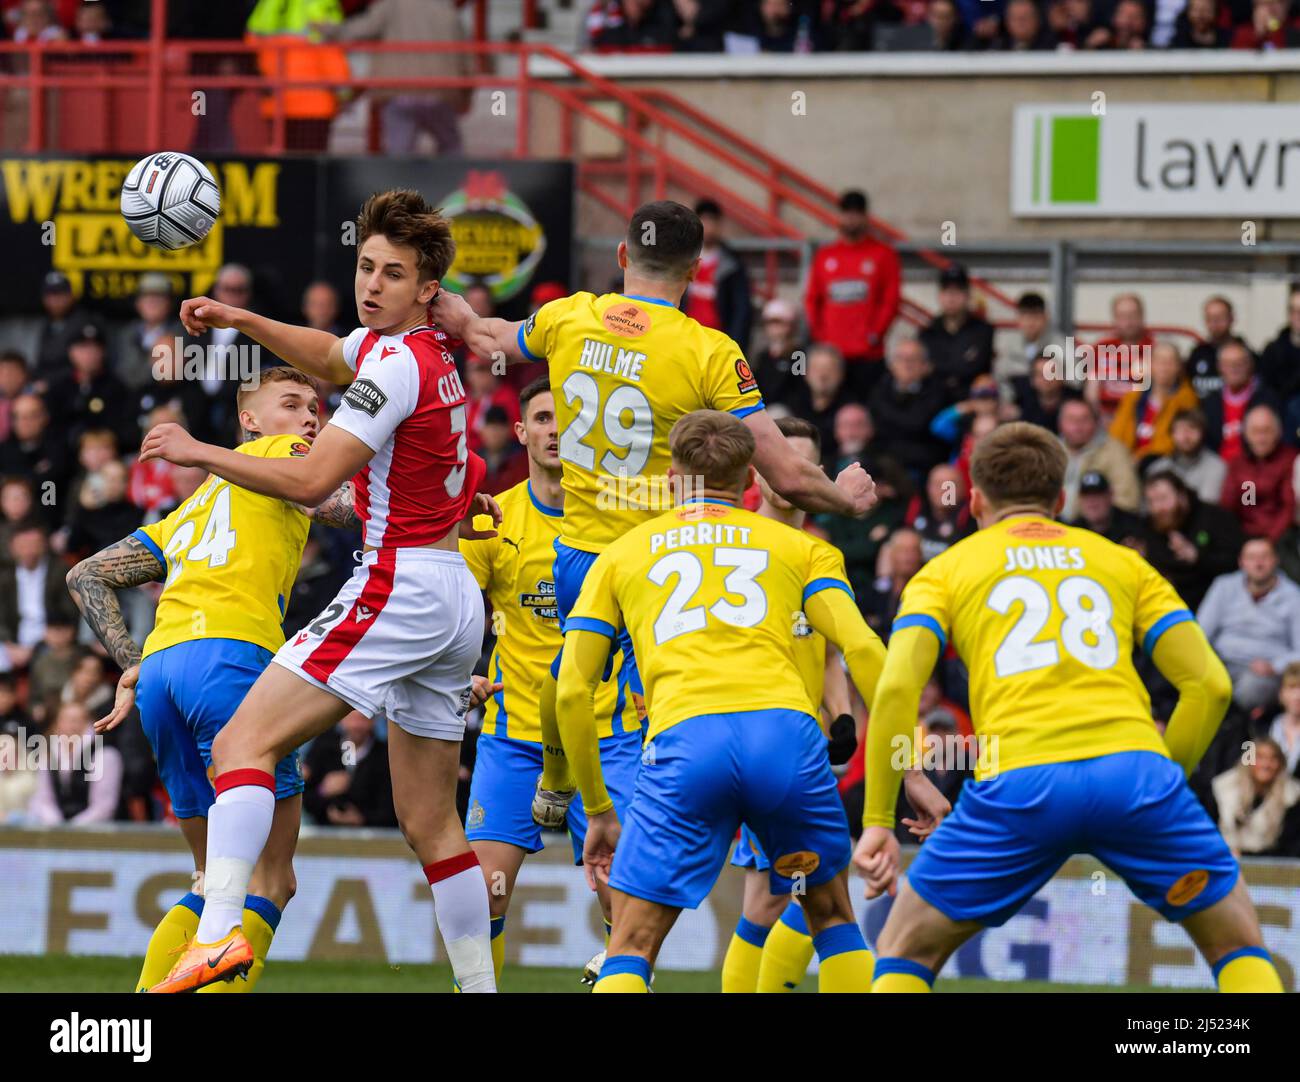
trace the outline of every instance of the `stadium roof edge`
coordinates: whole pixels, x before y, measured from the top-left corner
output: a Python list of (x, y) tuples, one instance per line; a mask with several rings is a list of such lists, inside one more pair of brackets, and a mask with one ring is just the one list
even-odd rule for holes
[[(721, 54), (577, 53), (573, 58), (591, 72), (610, 79), (795, 78), (879, 77), (888, 78), (995, 76), (1198, 74), (1300, 72), (1300, 49), (1258, 53), (1233, 50), (1221, 52), (1191, 51), (1147, 52), (1062, 52), (1015, 54), (864, 53), (766, 54), (743, 56)], [(532, 77), (562, 79), (573, 77), (568, 67), (545, 57), (533, 56), (528, 65)]]

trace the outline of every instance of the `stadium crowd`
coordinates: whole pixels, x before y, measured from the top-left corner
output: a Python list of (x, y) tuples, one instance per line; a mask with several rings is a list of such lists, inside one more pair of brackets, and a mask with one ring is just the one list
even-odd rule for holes
[[(744, 263), (725, 241), (722, 210), (708, 201), (696, 207), (706, 227), (701, 269), (682, 304), (690, 315), (744, 343), (769, 410), (811, 421), (820, 435), (823, 463), (830, 474), (858, 459), (876, 479), (881, 499), (863, 522), (818, 515), (807, 526), (841, 549), (859, 605), (871, 626), (886, 640), (904, 586), (924, 563), (974, 530), (967, 499), (970, 451), (977, 438), (1010, 419), (1032, 420), (1058, 434), (1069, 457), (1064, 518), (1141, 552), (1168, 578), (1197, 616), (1234, 680), (1234, 704), (1193, 785), (1240, 853), (1300, 856), (1300, 287), (1293, 288), (1283, 326), (1271, 342), (1249, 344), (1236, 333), (1231, 302), (1217, 295), (1203, 299), (1204, 339), (1187, 354), (1147, 330), (1140, 295), (1120, 292), (1111, 303), (1113, 326), (1095, 352), (1124, 362), (1098, 378), (1074, 379), (1061, 362), (1063, 339), (1041, 294), (1020, 296), (1015, 327), (994, 332), (961, 265), (940, 274), (937, 313), (918, 333), (898, 320), (901, 267), (894, 251), (869, 234), (866, 195), (847, 191), (840, 201), (840, 235), (816, 250), (799, 305), (781, 295), (756, 305)], [(79, 822), (164, 819), (171, 813), (136, 719), (108, 736), (100, 763), (79, 769), (58, 759), (32, 764), (20, 754), (25, 740), (41, 733), (83, 739), (111, 702), (116, 673), (77, 616), (63, 581), (69, 564), (164, 516), (202, 484), (199, 471), (134, 460), (143, 433), (162, 420), (179, 420), (202, 438), (236, 442), (235, 397), (246, 340), (230, 330), (185, 337), (167, 276), (142, 275), (133, 319), (117, 325), (76, 298), (67, 277), (51, 271), (43, 281), (41, 314), (0, 324), (0, 821)], [(304, 751), (307, 814), (320, 824), (392, 826), (394, 819), (386, 755), (371, 753), (384, 739), (384, 723), (353, 715)], [(520, 386), (540, 373), (537, 365), (504, 372), (463, 352), (459, 358), (469, 396), (469, 445), (489, 463), (489, 489), (500, 492), (528, 476), (526, 457), (514, 434)], [(940, 751), (928, 765), (935, 783), (956, 798), (975, 763), (963, 742), (971, 733), (966, 671), (950, 648), (922, 701), (918, 722)], [(357, 535), (313, 526), (284, 622), (292, 635), (322, 608), (349, 573)], [(335, 285), (315, 281), (301, 297), (301, 322), (338, 333), (346, 317)], [(209, 292), (224, 303), (258, 308), (257, 282), (247, 267), (222, 266)], [(122, 599), (136, 641), (147, 635), (160, 583)], [(839, 781), (852, 824), (861, 819), (862, 744)], [(1158, 725), (1174, 706), (1172, 687), (1142, 661)], [(534, 285), (532, 308), (567, 292), (560, 282)], [(466, 298), (484, 315), (492, 310), (490, 290), (472, 284)], [(338, 388), (320, 386), (323, 417), (338, 403)], [(462, 802), (472, 766), (473, 741), (466, 741)]]

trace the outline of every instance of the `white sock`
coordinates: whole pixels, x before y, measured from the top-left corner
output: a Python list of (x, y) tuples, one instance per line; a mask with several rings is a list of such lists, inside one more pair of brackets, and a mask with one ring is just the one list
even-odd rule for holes
[(496, 991), (490, 940), (490, 913), (486, 882), (476, 857), (471, 852), (424, 867), (433, 893), (436, 919), (455, 977), (462, 993), (490, 993)]
[(196, 937), (200, 943), (216, 943), (242, 924), (242, 913), (251, 875), (271, 830), (275, 801), (275, 791), (260, 784), (239, 784), (219, 792), (209, 812), (207, 838), (207, 855), (204, 879), (204, 907)]

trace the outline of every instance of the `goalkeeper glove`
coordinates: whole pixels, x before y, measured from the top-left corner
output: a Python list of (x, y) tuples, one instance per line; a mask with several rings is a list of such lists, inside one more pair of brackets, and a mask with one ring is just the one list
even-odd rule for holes
[(852, 715), (842, 714), (830, 724), (828, 746), (829, 758), (832, 765), (842, 765), (850, 760), (857, 748), (856, 723)]

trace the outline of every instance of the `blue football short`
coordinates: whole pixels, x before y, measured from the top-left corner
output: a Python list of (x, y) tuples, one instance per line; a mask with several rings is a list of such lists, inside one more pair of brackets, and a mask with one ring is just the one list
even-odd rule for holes
[[(532, 820), (531, 808), (538, 777), (542, 770), (542, 744), (484, 733), (478, 739), (466, 821), (466, 836), (469, 841), (501, 841), (534, 853), (542, 848), (542, 828)], [(602, 775), (621, 823), (624, 818), (635, 787), (641, 753), (641, 736), (639, 731), (613, 735), (600, 740)], [(567, 822), (576, 863), (580, 864), (587, 825), (580, 792), (568, 807)]]
[(815, 886), (835, 878), (849, 863), (851, 845), (847, 819), (829, 762), (825, 737), (815, 718), (793, 709), (765, 710), (697, 716), (678, 723), (657, 735), (647, 746), (612, 865), (611, 886), (631, 895), (670, 906), (696, 908), (710, 892), (722, 869), (739, 825), (746, 823), (771, 861), (769, 880), (772, 894), (789, 894), (798, 886)]
[(922, 846), (906, 877), (919, 896), (954, 921), (973, 920), (992, 927), (1004, 924), (1076, 853), (1092, 854), (1124, 879), (1136, 897), (1172, 921), (1179, 921), (1220, 901), (1234, 888), (1240, 869), (1219, 832), (1186, 783), (1182, 769), (1170, 759), (1150, 751), (1130, 751), (1080, 760), (1011, 769), (992, 779), (966, 784), (953, 812)]
[(769, 871), (770, 863), (753, 833), (747, 825), (742, 825), (740, 829), (740, 835), (737, 841), (730, 860), (731, 865), (745, 869), (751, 869), (759, 871)]
[[(572, 548), (564, 544), (557, 538), (553, 545), (556, 553), (553, 570), (556, 600), (561, 632), (565, 630), (568, 615), (576, 603), (587, 573), (599, 554)], [(626, 674), (628, 686), (636, 695), (644, 695), (643, 687), (633, 652), (631, 639), (627, 629), (623, 627), (615, 641), (623, 653), (622, 671)], [(552, 664), (552, 674), (558, 677), (562, 646)], [(603, 678), (609, 678), (615, 648), (611, 646), (610, 660)]]
[[(215, 797), (211, 779), (211, 749), (214, 738), (231, 717), (273, 656), (272, 651), (248, 642), (226, 639), (204, 639), (180, 643), (148, 655), (141, 663), (136, 698), (142, 726), (154, 752), (160, 776), (177, 818), (206, 817)], [(304, 791), (297, 750), (284, 757), (275, 767), (276, 799), (285, 799)]]

